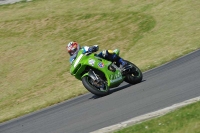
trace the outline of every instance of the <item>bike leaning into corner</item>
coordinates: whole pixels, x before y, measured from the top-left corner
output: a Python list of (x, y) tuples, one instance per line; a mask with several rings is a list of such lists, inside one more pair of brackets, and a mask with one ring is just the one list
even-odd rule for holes
[[(80, 50), (76, 50), (76, 56), (71, 56), (70, 60), (71, 64), (70, 71), (71, 75), (75, 76), (78, 80), (81, 80), (85, 88), (90, 92), (98, 96), (104, 96), (109, 94), (109, 89), (118, 86), (124, 81), (131, 84), (136, 84), (142, 81), (143, 75), (141, 71), (137, 66), (130, 62), (126, 60), (125, 59), (126, 65), (122, 67), (123, 66), (119, 64), (114, 61), (113, 62), (100, 57), (95, 53), (87, 52), (86, 53), (84, 48), (77, 48)], [(117, 49), (115, 49), (114, 52), (118, 57), (120, 51)]]

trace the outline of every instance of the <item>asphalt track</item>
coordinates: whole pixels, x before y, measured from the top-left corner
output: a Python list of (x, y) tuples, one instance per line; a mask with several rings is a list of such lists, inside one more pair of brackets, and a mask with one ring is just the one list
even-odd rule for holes
[(131, 85), (124, 83), (119, 87), (112, 90), (110, 95), (103, 97), (96, 97), (89, 93), (59, 104), (13, 120), (0, 124), (0, 133), (86, 133), (97, 130), (101, 128), (105, 127), (122, 122), (134, 117), (158, 110), (189, 99), (200, 96), (200, 49), (186, 56), (152, 70), (145, 72), (144, 75), (143, 82), (136, 85)]
[(11, 4), (22, 1), (23, 0), (0, 0), (0, 5), (9, 4)]

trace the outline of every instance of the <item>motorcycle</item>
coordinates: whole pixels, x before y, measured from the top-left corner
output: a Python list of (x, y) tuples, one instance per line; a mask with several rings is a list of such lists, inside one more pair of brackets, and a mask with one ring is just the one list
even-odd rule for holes
[[(111, 62), (102, 58), (98, 57), (97, 54), (93, 53), (89, 53), (83, 54), (83, 50), (81, 48), (77, 54), (77, 56), (72, 59), (71, 64), (70, 71), (71, 75), (75, 76), (77, 79), (82, 81), (82, 83), (87, 90), (95, 95), (100, 96), (104, 96), (109, 94), (110, 87), (111, 88), (113, 88), (118, 86), (124, 81), (130, 84), (136, 84), (142, 81), (143, 75), (140, 69), (134, 64), (126, 60), (126, 62), (129, 64), (125, 66), (127, 67), (122, 68), (122, 67), (116, 64), (116, 62)], [(120, 51), (116, 48), (114, 51), (115, 54), (119, 55)]]

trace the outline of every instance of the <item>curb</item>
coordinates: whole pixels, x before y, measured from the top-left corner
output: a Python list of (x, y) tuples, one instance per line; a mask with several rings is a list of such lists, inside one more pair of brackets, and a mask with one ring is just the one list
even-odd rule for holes
[(92, 133), (108, 133), (113, 132), (120, 129), (125, 128), (125, 127), (137, 124), (150, 119), (162, 116), (177, 109), (190, 104), (200, 101), (200, 96), (195, 98), (194, 98), (184, 101), (180, 103), (175, 104), (171, 106), (167, 107), (163, 109), (161, 109), (157, 111), (149, 113), (136, 117), (133, 118), (123, 122), (110, 126), (104, 128), (91, 132)]

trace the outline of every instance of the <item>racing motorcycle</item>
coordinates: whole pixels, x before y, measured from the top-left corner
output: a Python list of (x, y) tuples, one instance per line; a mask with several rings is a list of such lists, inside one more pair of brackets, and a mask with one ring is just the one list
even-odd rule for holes
[[(116, 62), (111, 62), (102, 58), (98, 57), (98, 55), (94, 53), (89, 53), (83, 54), (83, 50), (79, 50), (76, 57), (73, 58), (71, 64), (70, 71), (71, 75), (75, 76), (78, 80), (81, 80), (84, 86), (87, 90), (95, 95), (100, 96), (104, 96), (109, 94), (110, 87), (111, 88), (113, 88), (118, 86), (124, 81), (130, 84), (136, 84), (142, 81), (143, 75), (141, 71), (137, 66), (132, 63), (128, 61), (125, 62), (129, 63), (124, 67), (122, 67), (116, 64)], [(118, 56), (121, 50), (115, 49), (114, 51)]]

